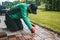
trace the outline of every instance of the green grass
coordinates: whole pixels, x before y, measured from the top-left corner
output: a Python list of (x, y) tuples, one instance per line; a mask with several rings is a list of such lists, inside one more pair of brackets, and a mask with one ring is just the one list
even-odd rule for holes
[(60, 33), (60, 12), (50, 11), (38, 10), (37, 13), (37, 15), (30, 14), (29, 16), (31, 21), (38, 24), (44, 26), (42, 27), (48, 28), (56, 32)]

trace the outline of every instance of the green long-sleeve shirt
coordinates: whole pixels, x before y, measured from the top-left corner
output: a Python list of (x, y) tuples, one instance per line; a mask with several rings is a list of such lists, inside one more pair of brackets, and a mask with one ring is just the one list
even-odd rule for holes
[(25, 3), (21, 3), (19, 4), (14, 6), (9, 9), (9, 10), (13, 10), (19, 8), (20, 10), (20, 11), (9, 16), (14, 19), (18, 19), (22, 18), (30, 30), (32, 29), (32, 26), (30, 21), (28, 17), (28, 13), (29, 14), (27, 10), (29, 6), (30, 5)]

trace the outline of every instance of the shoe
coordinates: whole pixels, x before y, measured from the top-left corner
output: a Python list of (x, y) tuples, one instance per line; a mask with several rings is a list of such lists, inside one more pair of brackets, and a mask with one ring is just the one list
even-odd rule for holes
[(32, 26), (31, 33), (35, 33), (35, 28), (33, 27)]

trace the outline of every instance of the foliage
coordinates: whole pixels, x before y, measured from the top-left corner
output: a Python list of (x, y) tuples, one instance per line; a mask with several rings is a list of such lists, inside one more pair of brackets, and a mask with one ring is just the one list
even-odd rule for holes
[(60, 11), (60, 0), (46, 0), (46, 10), (49, 10)]

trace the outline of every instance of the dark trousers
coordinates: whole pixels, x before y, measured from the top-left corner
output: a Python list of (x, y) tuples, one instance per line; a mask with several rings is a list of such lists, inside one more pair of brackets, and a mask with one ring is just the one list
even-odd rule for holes
[(11, 18), (7, 15), (5, 15), (5, 20), (6, 18), (5, 23), (7, 27), (7, 29), (14, 31), (18, 30), (22, 30), (23, 28), (23, 27), (22, 23), (20, 19), (13, 19)]

